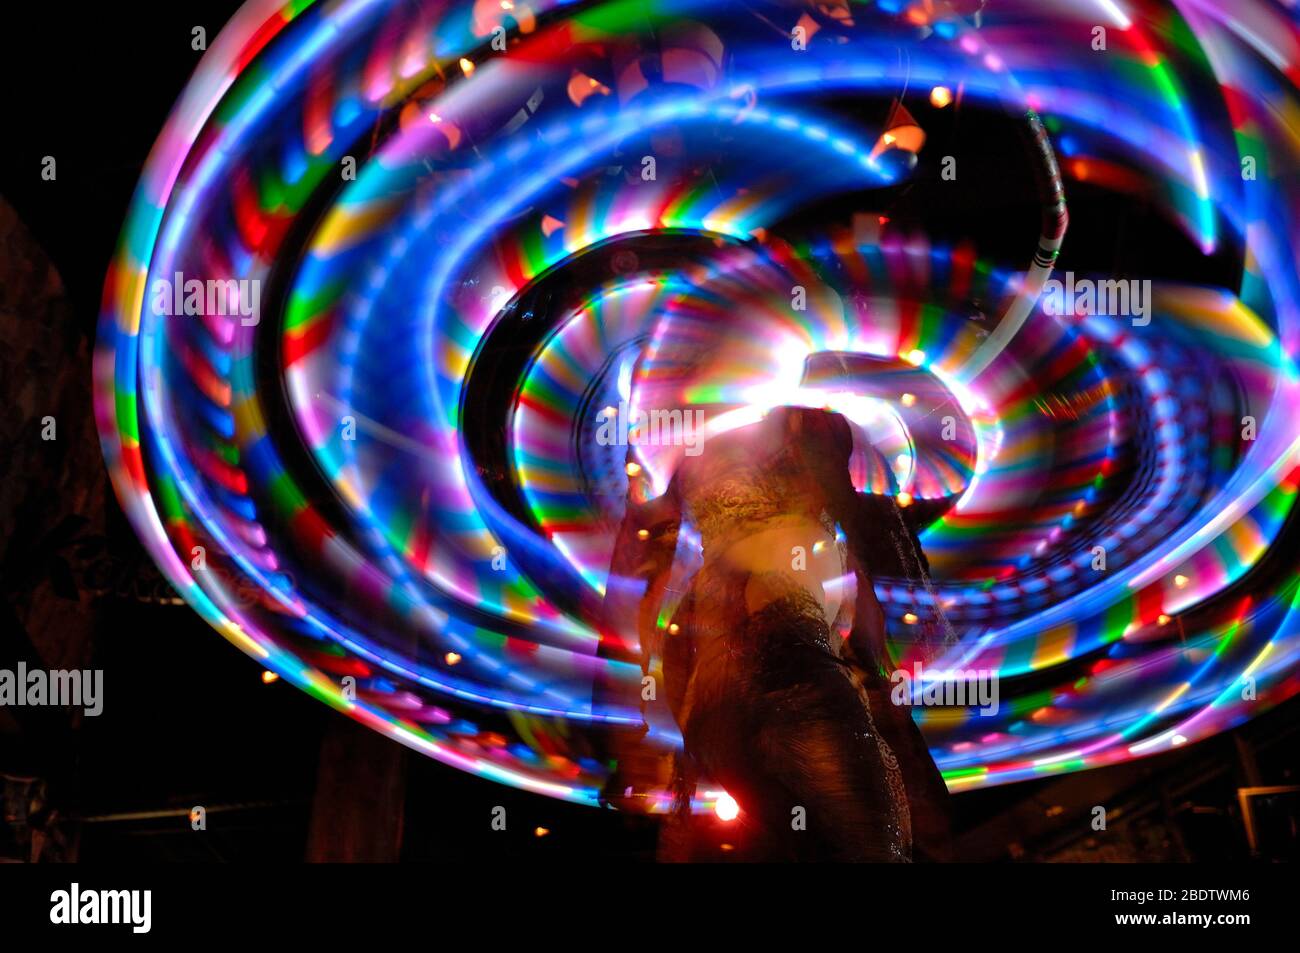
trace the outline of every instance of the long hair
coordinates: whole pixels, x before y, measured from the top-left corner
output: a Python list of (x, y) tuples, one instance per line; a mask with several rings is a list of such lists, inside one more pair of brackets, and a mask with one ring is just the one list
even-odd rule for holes
[(935, 505), (915, 501), (904, 509), (893, 495), (857, 492), (850, 475), (850, 460), (853, 450), (853, 434), (847, 419), (835, 412), (803, 408), (782, 408), (788, 416), (786, 425), (804, 466), (817, 481), (828, 501), (830, 514), (844, 534), (849, 555), (868, 578), (866, 584), (876, 582), (904, 592), (909, 605), (902, 624), (888, 624), (888, 637), (900, 651), (909, 649), (927, 663), (942, 655), (955, 641), (955, 635), (942, 610), (931, 578), (930, 567), (919, 538), (919, 528), (935, 515)]

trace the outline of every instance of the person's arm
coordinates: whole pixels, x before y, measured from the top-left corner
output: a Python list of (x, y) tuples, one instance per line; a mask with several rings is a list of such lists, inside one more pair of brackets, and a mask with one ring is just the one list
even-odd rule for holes
[(629, 490), (625, 515), (616, 538), (605, 595), (606, 630), (619, 654), (626, 657), (632, 653), (631, 643), (637, 642), (643, 670), (648, 672), (658, 636), (658, 615), (664, 592), (672, 570), (681, 518), (677, 476), (673, 478), (667, 491), (660, 497), (648, 499), (649, 484), (644, 472), (629, 477)]
[[(647, 500), (648, 482), (642, 473), (629, 477), (629, 492), (625, 515), (616, 538), (604, 601), (603, 655), (630, 659), (639, 658), (643, 673), (649, 676), (659, 641), (658, 618), (663, 596), (672, 571), (681, 516), (676, 477), (663, 497)], [(637, 729), (610, 730), (607, 735), (607, 755), (614, 764), (601, 796), (604, 801), (629, 810), (643, 809), (637, 796), (665, 781), (666, 754), (644, 738), (650, 726), (648, 720)], [(644, 691), (624, 702), (629, 707), (639, 703), (644, 717), (646, 710)]]
[(842, 656), (858, 672), (870, 700), (873, 719), (899, 761), (912, 817), (914, 857), (919, 860), (939, 861), (951, 859), (951, 837), (947, 788), (908, 706), (894, 704), (885, 616), (873, 588), (873, 574), (919, 583), (929, 578), (929, 566), (917, 533), (918, 522), (928, 514), (901, 508), (892, 497), (857, 493), (849, 483), (849, 495), (840, 487), (841, 506), (845, 507), (843, 526), (850, 542), (850, 564), (856, 576), (858, 590), (851, 632), (843, 647)]
[(895, 704), (885, 616), (873, 589), (872, 572), (917, 583), (929, 575), (929, 567), (914, 525), (891, 497), (855, 494), (857, 511), (853, 533), (870, 535), (858, 539), (849, 560), (855, 571), (858, 589), (852, 628), (841, 652), (846, 662), (857, 671), (869, 699), (874, 723), (898, 759), (912, 819), (914, 857), (918, 860), (939, 861), (951, 859), (951, 837), (947, 788), (908, 706)]
[(882, 674), (891, 662), (887, 647), (886, 617), (873, 589), (876, 578), (892, 578), (918, 584), (928, 575), (928, 564), (914, 529), (906, 520), (904, 512), (890, 496), (858, 493), (850, 487), (845, 498), (845, 508), (850, 510), (840, 520), (847, 537), (850, 566), (856, 576), (857, 588), (853, 627), (845, 646), (863, 670)]

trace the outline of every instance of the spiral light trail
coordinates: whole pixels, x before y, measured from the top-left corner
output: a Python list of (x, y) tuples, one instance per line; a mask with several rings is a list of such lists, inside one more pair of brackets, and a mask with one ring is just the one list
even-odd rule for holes
[[(640, 725), (641, 711), (593, 685), (639, 686), (639, 663), (601, 647), (601, 601), (627, 481), (620, 406), (698, 410), (715, 430), (786, 402), (840, 409), (874, 448), (854, 464), (858, 486), (938, 507), (924, 538), (941, 607), (959, 638), (943, 665), (1000, 674), (1000, 712), (918, 707), (915, 714), (953, 791), (1117, 763), (1209, 737), (1300, 691), (1299, 575), (1283, 551), (1297, 486), (1300, 190), (1300, 26), (1283, 4), (1261, 0), (934, 2), (841, 2), (249, 0), (214, 42), (168, 120), (143, 172), (105, 288), (96, 362), (97, 420), (118, 495), (134, 527), (181, 596), (229, 641), (301, 689), (398, 741), (452, 766), (545, 795), (593, 804), (609, 770), (595, 737), (609, 725)], [(1169, 241), (1215, 267), (1178, 276), (1144, 271), (1150, 255), (1085, 280), (1151, 281), (1148, 314), (1060, 313), (1045, 298), (1075, 240), (1076, 191), (1139, 203), (1170, 224)], [(1008, 132), (1006, 177), (1039, 203), (1016, 242), (1017, 214), (966, 215), (960, 235), (893, 226), (879, 197), (944, 182), (954, 204), (1013, 185), (961, 167), (949, 182), (923, 140), (960, 111), (961, 122)], [(660, 490), (682, 446), (642, 446), (637, 457)], [(885, 578), (876, 583), (893, 632), (906, 629), (906, 598)], [(208, 307), (176, 315), (197, 278)], [(820, 355), (834, 355), (833, 372), (809, 376)], [(620, 441), (597, 439), (612, 412)], [(678, 744), (667, 727), (646, 743)]]

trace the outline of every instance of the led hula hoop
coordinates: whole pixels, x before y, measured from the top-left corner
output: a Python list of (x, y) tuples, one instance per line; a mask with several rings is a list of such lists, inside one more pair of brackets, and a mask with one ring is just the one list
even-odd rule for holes
[[(600, 651), (600, 607), (625, 485), (626, 431), (612, 447), (594, 437), (614, 406), (696, 407), (720, 427), (782, 402), (818, 401), (841, 409), (880, 451), (855, 465), (858, 486), (946, 505), (923, 537), (943, 610), (959, 638), (944, 666), (1000, 673), (1000, 711), (914, 710), (950, 787), (961, 790), (1120, 762), (1212, 736), (1297, 692), (1297, 571), (1275, 555), (1297, 488), (1297, 190), (1300, 30), (1275, 3), (1000, 2), (968, 22), (959, 3), (494, 2), (250, 0), (212, 44), (165, 126), (143, 172), (105, 287), (95, 367), (97, 422), (117, 494), (135, 529), (180, 595), (229, 641), (309, 694), (440, 762), (530, 791), (593, 805), (610, 769), (596, 737), (610, 726), (641, 724), (640, 710), (592, 690), (597, 681), (637, 689), (640, 664)], [(900, 101), (924, 116), (931, 89), (974, 115), (1023, 116), (1036, 144), (1045, 222), (1033, 261), (999, 260), (976, 227), (961, 241), (847, 228), (848, 212), (935, 170), (939, 159), (891, 141), (890, 130), (843, 104)], [(1083, 185), (1150, 203), (1198, 254), (1237, 260), (1238, 281), (1200, 286), (1153, 279), (1149, 322), (1045, 308), (1043, 291), (1065, 236), (1065, 194)], [(811, 356), (840, 354), (845, 373), (829, 384), (802, 379)], [(886, 578), (876, 584), (892, 630), (906, 625), (903, 592)], [(638, 458), (661, 481), (678, 449), (645, 447)], [(661, 725), (647, 742), (669, 749), (680, 741)], [(1095, 25), (1108, 36), (1104, 57), (1088, 44)], [(186, 307), (195, 278), (204, 307)], [(995, 320), (971, 321), (973, 301)]]

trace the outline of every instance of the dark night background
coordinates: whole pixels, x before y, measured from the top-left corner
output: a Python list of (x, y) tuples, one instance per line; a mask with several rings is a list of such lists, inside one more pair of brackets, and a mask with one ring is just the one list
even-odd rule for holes
[[(284, 683), (263, 684), (260, 668), (174, 599), (118, 511), (99, 457), (89, 402), (89, 356), (104, 275), (129, 199), (154, 138), (201, 55), (190, 48), (192, 26), (203, 25), (212, 41), (235, 4), (192, 0), (185, 3), (135, 2), (112, 7), (40, 5), (5, 12), (0, 52), (7, 137), (0, 155), (0, 297), (0, 393), (9, 419), (0, 424), (0, 666), (104, 668), (107, 704), (100, 718), (69, 720), (62, 710), (0, 709), (1, 858), (26, 859), (33, 831), (47, 831), (45, 859), (225, 861), (321, 859), (445, 860), (541, 854), (651, 860), (657, 833), (652, 822), (526, 795), (441, 766), (357, 725)], [(961, 860), (1212, 860), (1248, 857), (1236, 800), (1239, 787), (1297, 783), (1297, 705), (1294, 701), (1234, 731), (1180, 751), (1111, 768), (961, 795), (954, 800)], [(1072, 254), (1132, 258), (1160, 227), (1136, 211), (1072, 193)], [(1283, 823), (1267, 848), (1273, 859), (1293, 858), (1296, 834)], [(59, 442), (41, 443), (38, 421), (47, 412), (59, 419)], [(1087, 825), (1093, 804), (1108, 807), (1111, 829), (1096, 835)], [(512, 823), (505, 834), (489, 830), (488, 810), (506, 805)], [(192, 834), (187, 812), (197, 804), (209, 809), (207, 833)], [(46, 154), (58, 158), (58, 181), (40, 181), (40, 162)], [(57, 272), (63, 289), (50, 284), (37, 247)], [(1230, 282), (1235, 264), (1226, 258), (1213, 265)], [(1294, 527), (1288, 527), (1281, 551), (1294, 553)], [(901, 209), (924, 198), (900, 195)], [(44, 790), (29, 818), (32, 791)], [(992, 142), (984, 160), (998, 162)]]

